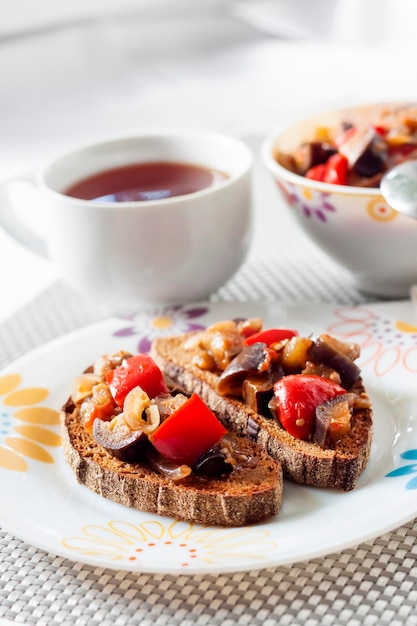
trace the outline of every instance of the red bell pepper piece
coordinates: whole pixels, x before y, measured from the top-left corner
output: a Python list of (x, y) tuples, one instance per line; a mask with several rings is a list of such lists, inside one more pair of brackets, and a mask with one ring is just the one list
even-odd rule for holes
[(344, 388), (330, 380), (316, 375), (308, 375), (297, 374), (285, 376), (274, 384), (274, 394), (277, 401), (277, 417), (286, 431), (298, 439), (309, 440), (314, 430), (316, 407), (339, 395), (346, 393)]
[(148, 354), (139, 354), (128, 359), (120, 366), (114, 369), (105, 372), (105, 377), (115, 402), (122, 407), (126, 396), (134, 387), (139, 386), (146, 392), (151, 399), (163, 393), (168, 393), (168, 389), (161, 372), (154, 360)]
[(247, 346), (257, 342), (262, 342), (269, 346), (272, 344), (277, 343), (285, 339), (289, 339), (299, 334), (296, 330), (283, 328), (276, 328), (271, 329), (267, 329), (254, 334), (246, 338), (244, 342)]
[(380, 125), (373, 125), (373, 127), (376, 133), (377, 133), (381, 136), (383, 136), (387, 135), (388, 131), (389, 130), (385, 127)]
[(348, 160), (343, 154), (337, 153), (329, 157), (325, 165), (325, 170), (324, 174), (323, 181), (328, 183), (342, 185), (346, 184), (347, 178), (348, 164)]
[(319, 164), (315, 166), (314, 166), (309, 169), (305, 175), (305, 177), (312, 180), (323, 181), (325, 173), (325, 164)]
[(178, 464), (184, 464), (192, 467), (201, 455), (217, 444), (227, 431), (214, 414), (206, 405), (197, 394), (193, 394), (189, 400), (173, 413), (150, 435), (149, 439), (156, 449), (166, 458)]

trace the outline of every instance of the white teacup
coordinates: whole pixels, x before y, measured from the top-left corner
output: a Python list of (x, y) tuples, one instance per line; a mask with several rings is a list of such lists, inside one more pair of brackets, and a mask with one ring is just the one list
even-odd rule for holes
[[(251, 175), (252, 156), (248, 147), (237, 139), (217, 134), (198, 132), (180, 132), (113, 138), (85, 146), (54, 159), (37, 174), (36, 183), (44, 207), (45, 237), (43, 242), (33, 232), (28, 239), (24, 226), (10, 207), (0, 209), (0, 224), (21, 243), (48, 257), (72, 286), (112, 311), (125, 312), (148, 305), (175, 304), (207, 298), (235, 274), (244, 260), (249, 248), (252, 228)], [(133, 164), (159, 162), (186, 164), (219, 171), (227, 175), (226, 179), (193, 192), (168, 198), (132, 201), (85, 200), (65, 194), (72, 185), (97, 173)]]

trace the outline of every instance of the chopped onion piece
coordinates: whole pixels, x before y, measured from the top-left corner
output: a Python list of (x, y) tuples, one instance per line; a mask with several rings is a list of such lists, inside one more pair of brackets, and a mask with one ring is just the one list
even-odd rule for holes
[(126, 396), (123, 406), (124, 419), (128, 426), (133, 430), (143, 430), (143, 427), (147, 425), (146, 419), (144, 419), (143, 414), (150, 404), (150, 398), (141, 387), (137, 386), (132, 389)]
[(71, 398), (74, 403), (78, 404), (88, 397), (92, 395), (92, 391), (94, 386), (102, 382), (102, 378), (99, 376), (92, 373), (86, 373), (81, 376), (75, 378), (72, 389)]
[(152, 404), (145, 409), (145, 414), (146, 418), (143, 422), (142, 431), (147, 435), (151, 434), (159, 426), (160, 422), (160, 415), (158, 407), (156, 404)]

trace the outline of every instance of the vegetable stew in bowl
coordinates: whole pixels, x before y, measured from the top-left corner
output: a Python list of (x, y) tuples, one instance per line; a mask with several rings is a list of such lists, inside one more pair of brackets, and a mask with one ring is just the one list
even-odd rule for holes
[(335, 125), (318, 125), (313, 130), (312, 136), (305, 140), (292, 152), (277, 151), (275, 157), (278, 163), (290, 171), (313, 180), (334, 184), (364, 187), (378, 187), (382, 175), (390, 168), (406, 160), (417, 158), (417, 104), (403, 104), (399, 105), (380, 105), (367, 120), (350, 119), (348, 114)]

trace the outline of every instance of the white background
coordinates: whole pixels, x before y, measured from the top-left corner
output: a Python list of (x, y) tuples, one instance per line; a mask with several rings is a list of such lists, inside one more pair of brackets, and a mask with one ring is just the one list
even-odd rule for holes
[[(319, 108), (360, 101), (392, 99), (416, 99), (417, 3), (412, 0), (79, 0), (65, 3), (54, 0), (0, 0), (0, 181), (42, 164), (48, 157), (75, 144), (109, 134), (174, 127), (210, 129), (241, 136), (264, 136), (270, 129), (291, 118)], [(0, 229), (0, 321), (6, 318), (56, 278), (51, 265), (24, 249)], [(25, 190), (18, 193), (19, 210), (37, 227), (37, 200)], [(9, 201), (0, 193), (0, 203)]]

